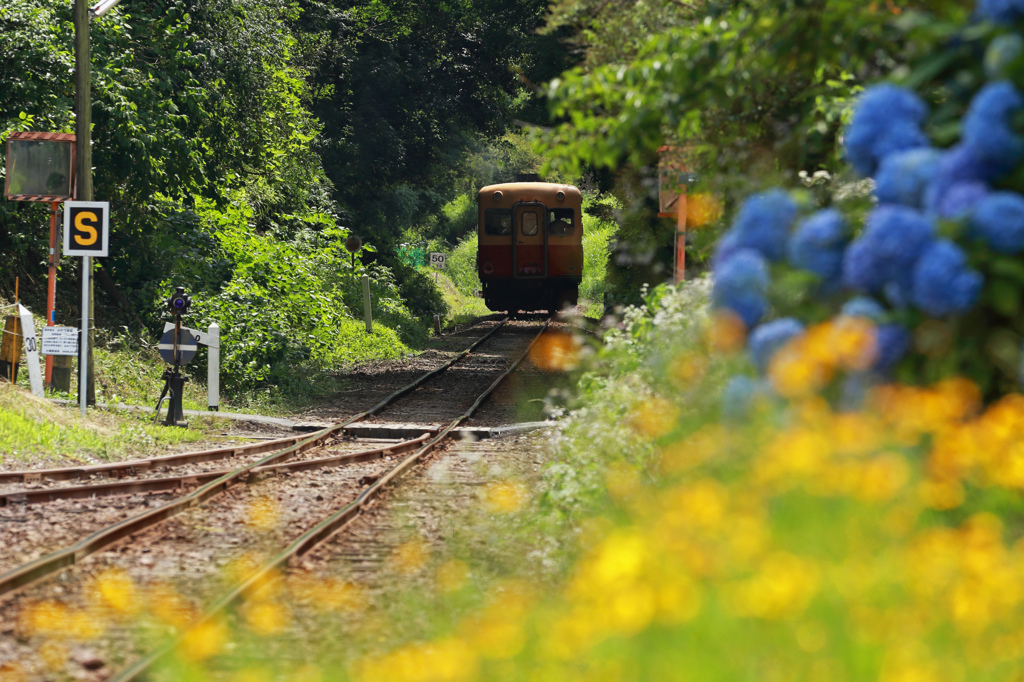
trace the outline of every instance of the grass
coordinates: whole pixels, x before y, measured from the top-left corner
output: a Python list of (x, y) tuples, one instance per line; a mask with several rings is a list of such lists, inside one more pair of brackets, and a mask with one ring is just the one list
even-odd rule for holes
[(223, 429), (222, 419), (192, 419), (188, 429), (153, 424), (152, 415), (91, 410), (84, 419), (79, 413), (77, 406), (63, 406), (35, 396), (23, 388), (4, 384), (0, 388), (0, 466), (18, 468), (30, 463), (48, 466), (70, 462), (112, 461), (129, 457), (161, 454), (169, 447), (206, 440), (211, 437), (211, 432)]

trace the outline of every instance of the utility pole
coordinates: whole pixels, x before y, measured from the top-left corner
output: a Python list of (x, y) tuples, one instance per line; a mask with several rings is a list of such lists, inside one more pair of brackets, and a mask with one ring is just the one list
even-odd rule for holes
[[(91, 201), (93, 197), (91, 166), (91, 68), (90, 45), (90, 15), (87, 0), (75, 0), (74, 11), (76, 75), (76, 197), (77, 201)], [(79, 392), (86, 391), (86, 404), (95, 404), (95, 389), (93, 355), (94, 339), (94, 295), (91, 275), (88, 296), (88, 329), (83, 331), (88, 334), (88, 345), (86, 357), (79, 353), (79, 362), (87, 365), (87, 387), (79, 386)], [(82, 277), (86, 277), (88, 268), (92, 268), (92, 258), (83, 258)]]

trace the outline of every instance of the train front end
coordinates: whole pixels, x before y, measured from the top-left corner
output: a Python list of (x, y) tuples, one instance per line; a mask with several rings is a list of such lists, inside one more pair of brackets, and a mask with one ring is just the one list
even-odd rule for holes
[(478, 245), (477, 264), (486, 306), (493, 311), (554, 311), (577, 304), (583, 268), (582, 227), (582, 197), (579, 189), (571, 185), (537, 182), (517, 182), (492, 185), (482, 188), (478, 194)]

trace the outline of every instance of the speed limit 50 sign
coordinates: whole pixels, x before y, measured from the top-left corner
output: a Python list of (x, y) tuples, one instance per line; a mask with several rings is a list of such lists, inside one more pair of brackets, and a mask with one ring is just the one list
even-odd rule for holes
[(64, 203), (63, 255), (78, 256), (107, 257), (109, 249), (109, 202), (68, 201)]
[(444, 269), (445, 265), (446, 257), (445, 253), (430, 252), (430, 266), (437, 269)]

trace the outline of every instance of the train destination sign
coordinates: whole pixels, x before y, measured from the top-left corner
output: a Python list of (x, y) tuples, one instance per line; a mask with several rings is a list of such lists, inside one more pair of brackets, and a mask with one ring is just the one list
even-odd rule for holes
[(79, 335), (79, 329), (72, 327), (55, 327), (42, 327), (42, 344), (41, 351), (43, 355), (60, 356), (74, 356), (78, 355)]
[(64, 224), (63, 239), (65, 255), (89, 257), (107, 257), (109, 249), (109, 202), (68, 201), (64, 205)]

